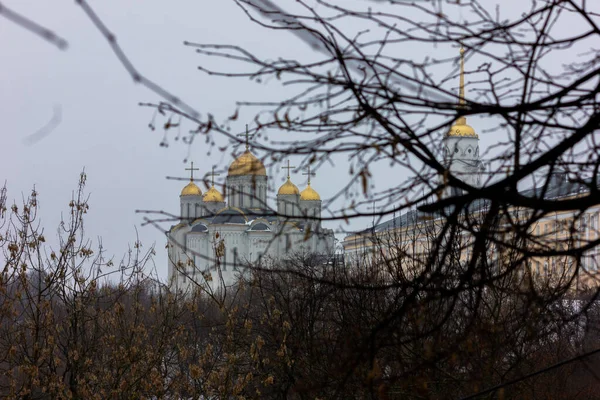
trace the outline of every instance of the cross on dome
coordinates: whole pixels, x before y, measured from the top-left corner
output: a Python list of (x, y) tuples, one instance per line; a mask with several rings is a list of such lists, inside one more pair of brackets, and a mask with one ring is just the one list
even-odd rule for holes
[(287, 163), (287, 167), (285, 166), (281, 168), (283, 169), (287, 169), (287, 178), (289, 181), (290, 177), (290, 170), (297, 167), (293, 166), (290, 166), (290, 162), (288, 159)]
[(287, 163), (287, 166), (283, 166), (282, 169), (287, 169), (287, 179), (285, 183), (280, 187), (278, 191), (278, 195), (300, 195), (299, 190), (296, 185), (293, 184), (290, 179), (290, 170), (296, 167), (290, 166), (290, 162), (288, 159)]
[(246, 150), (249, 150), (249, 140), (253, 138), (256, 134), (254, 134), (250, 135), (249, 132), (248, 128), (248, 124), (246, 124), (246, 132), (243, 134), (239, 134), (235, 136), (240, 137), (245, 137), (245, 142)]
[(222, 195), (214, 186), (214, 177), (216, 176), (220, 176), (220, 174), (215, 173), (215, 166), (213, 166), (211, 172), (206, 175), (211, 175), (211, 186), (204, 196), (203, 199), (205, 203), (211, 203), (216, 202), (220, 203), (225, 201)]
[(220, 174), (216, 173), (215, 172), (215, 168), (213, 165), (211, 173), (208, 174), (211, 176), (211, 186), (214, 187), (214, 177), (216, 176), (220, 176)]
[(308, 177), (307, 187), (301, 192), (300, 196), (300, 200), (319, 201), (321, 200), (319, 195), (311, 186), (311, 176), (317, 175), (313, 172), (311, 172), (310, 163), (307, 167), (307, 172), (303, 173), (303, 175), (307, 175)]
[(194, 171), (199, 171), (199, 168), (194, 168), (194, 164), (192, 160), (191, 164), (191, 167), (189, 168), (185, 168), (186, 171), (190, 171), (191, 175), (190, 176), (190, 181), (193, 182), (194, 178), (193, 179)]
[(311, 172), (311, 170), (310, 163), (307, 167), (307, 172), (301, 174), (303, 175), (307, 175), (308, 177), (308, 183), (307, 183), (310, 187), (311, 181), (311, 176), (315, 176), (317, 175), (313, 172)]
[(190, 181), (182, 190), (180, 196), (201, 196), (202, 192), (198, 186), (194, 183), (194, 171), (198, 171), (200, 169), (198, 168), (194, 168), (194, 164), (195, 163), (191, 162), (191, 167), (189, 168), (185, 168), (186, 171), (190, 171)]

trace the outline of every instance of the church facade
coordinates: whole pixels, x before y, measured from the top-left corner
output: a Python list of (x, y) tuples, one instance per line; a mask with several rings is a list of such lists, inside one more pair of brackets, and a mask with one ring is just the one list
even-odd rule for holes
[(178, 290), (190, 290), (198, 286), (216, 288), (233, 285), (240, 276), (249, 273), (248, 266), (282, 263), (293, 257), (313, 257), (324, 262), (334, 253), (334, 230), (322, 228), (320, 220), (322, 204), (319, 194), (311, 187), (310, 169), (308, 173), (308, 185), (301, 191), (291, 180), (289, 162), (287, 179), (277, 192), (275, 209), (268, 205), (268, 177), (264, 164), (246, 146), (246, 150), (229, 165), (225, 186), (226, 197), (214, 187), (214, 169), (211, 187), (204, 193), (193, 180), (194, 167), (192, 163), (190, 181), (182, 190), (180, 196), (180, 222), (167, 231), (168, 243), (168, 268), (170, 284)]

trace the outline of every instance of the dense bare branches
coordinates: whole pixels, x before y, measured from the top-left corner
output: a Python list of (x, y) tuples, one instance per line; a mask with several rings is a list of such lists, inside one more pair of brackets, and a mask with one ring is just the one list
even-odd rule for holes
[[(99, 292), (100, 267), (109, 267), (100, 254), (96, 259), (81, 234), (81, 217), (87, 206), (84, 198), (74, 198), (60, 253), (45, 254), (40, 248), (41, 236), (34, 226), (35, 195), (28, 201), (27, 212), (15, 213), (4, 240), (8, 265), (3, 278), (11, 305), (2, 316), (8, 321), (28, 320), (28, 325), (3, 325), (7, 378), (3, 388), (14, 397), (44, 390), (83, 396), (93, 393), (169, 396), (308, 398), (409, 398), (495, 395), (516, 398), (552, 398), (555, 393), (594, 399), (597, 327), (597, 247), (600, 242), (598, 127), (599, 55), (594, 43), (600, 34), (600, 14), (591, 2), (561, 0), (529, 2), (513, 16), (490, 10), (481, 2), (374, 2), (368, 10), (342, 1), (299, 1), (282, 4), (264, 0), (234, 0), (249, 18), (266, 29), (289, 33), (316, 51), (306, 59), (264, 57), (232, 44), (185, 43), (202, 57), (199, 68), (203, 73), (286, 88), (273, 100), (240, 101), (227, 119), (219, 122), (209, 113), (202, 116), (142, 76), (132, 66), (110, 32), (86, 2), (79, 2), (132, 77), (164, 97), (166, 102), (142, 104), (155, 110), (151, 126), (162, 125), (167, 133), (188, 124), (187, 144), (200, 137), (225, 152), (243, 143), (230, 127), (242, 111), (253, 113), (254, 150), (276, 163), (291, 155), (301, 159), (300, 166), (333, 164), (349, 171), (325, 206), (330, 222), (365, 216), (391, 220), (354, 234), (354, 252), (340, 265), (299, 257), (248, 265), (249, 272), (225, 292), (212, 291), (190, 261), (197, 288), (184, 298), (165, 289), (152, 296), (139, 280)], [(454, 122), (484, 122), (477, 132), (497, 138), (482, 154), (487, 168), (480, 186), (458, 175), (448, 165), (454, 150), (441, 145)], [(375, 186), (372, 172), (383, 164), (406, 179), (393, 187)], [(456, 88), (459, 77), (455, 54), (445, 50), (460, 46), (465, 47), (467, 94), (464, 98)], [(227, 61), (233, 68), (210, 68), (207, 58)], [(66, 322), (61, 333), (51, 333), (57, 314)], [(17, 353), (8, 343), (20, 334), (24, 343)], [(133, 270), (147, 258), (134, 250)], [(219, 256), (200, 254), (219, 268)], [(159, 223), (182, 216), (163, 214)], [(27, 273), (31, 265), (39, 266), (32, 275)]]
[[(250, 1), (237, 2), (251, 18), (268, 28), (291, 31), (305, 39), (323, 55), (312, 61), (285, 59), (264, 60), (237, 46), (188, 43), (201, 54), (236, 61), (248, 67), (245, 72), (200, 69), (216, 75), (265, 81), (280, 81), (286, 85), (288, 95), (273, 102), (243, 103), (239, 106), (258, 106), (254, 131), (266, 134), (274, 129), (296, 134), (293, 140), (261, 141), (254, 146), (270, 153), (304, 155), (306, 163), (340, 162), (335, 153), (348, 154), (351, 163), (349, 181), (358, 183), (371, 196), (363, 201), (359, 196), (343, 210), (333, 210), (333, 218), (372, 214), (363, 207), (375, 200), (389, 213), (405, 210), (428, 196), (438, 194), (445, 185), (457, 186), (466, 192), (464, 196), (429, 205), (427, 209), (432, 210), (450, 204), (463, 204), (477, 198), (494, 199), (501, 191), (509, 205), (535, 208), (533, 202), (516, 193), (516, 183), (534, 179), (551, 164), (583, 179), (594, 177), (597, 161), (592, 151), (578, 150), (583, 143), (591, 143), (596, 125), (597, 55), (592, 49), (578, 56), (579, 60), (559, 65), (553, 60), (557, 53), (570, 54), (569, 49), (586, 47), (597, 34), (596, 18), (587, 2), (580, 6), (565, 1), (537, 3), (516, 18), (501, 21), (487, 12), (484, 6), (475, 1), (458, 4), (395, 4), (378, 11), (359, 11), (319, 0), (320, 12), (307, 3), (287, 11), (270, 3)], [(467, 48), (468, 106), (459, 110), (459, 114), (489, 116), (495, 126), (486, 133), (496, 132), (499, 142), (489, 154), (490, 172), (510, 164), (512, 174), (482, 189), (470, 187), (450, 174), (442, 182), (437, 177), (445, 172), (437, 142), (456, 117), (455, 71), (452, 58), (418, 55), (405, 50), (416, 44), (426, 52), (443, 53), (440, 48), (455, 46), (459, 41)], [(368, 169), (382, 161), (407, 174), (407, 184), (393, 189), (383, 188), (370, 192)], [(544, 211), (579, 208), (593, 204), (593, 200), (587, 197), (560, 203), (535, 199)], [(198, 124), (198, 133), (218, 132), (236, 140), (222, 125), (210, 120)], [(181, 113), (167, 104), (158, 108), (167, 113)], [(350, 187), (342, 186), (340, 194), (351, 195)], [(464, 17), (450, 18), (460, 8)], [(359, 33), (354, 25), (372, 30)], [(578, 29), (565, 31), (565, 23)]]

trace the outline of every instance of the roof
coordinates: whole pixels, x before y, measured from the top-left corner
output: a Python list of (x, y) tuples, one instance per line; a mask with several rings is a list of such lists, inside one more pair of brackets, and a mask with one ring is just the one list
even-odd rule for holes
[(245, 225), (248, 221), (242, 210), (234, 208), (227, 208), (218, 212), (211, 220), (211, 224), (241, 224)]
[[(521, 191), (520, 194), (526, 197), (537, 199), (551, 199), (562, 198), (584, 193), (589, 191), (591, 184), (586, 182), (574, 182), (567, 179), (567, 174), (563, 172), (557, 172), (552, 174), (547, 185), (535, 185)], [(352, 233), (349, 235), (379, 232), (402, 227), (410, 226), (416, 222), (431, 218), (432, 214), (422, 212), (418, 210), (410, 210), (399, 216), (372, 226), (363, 230)], [(480, 210), (490, 203), (488, 199), (477, 199), (469, 204), (469, 210), (473, 212)]]

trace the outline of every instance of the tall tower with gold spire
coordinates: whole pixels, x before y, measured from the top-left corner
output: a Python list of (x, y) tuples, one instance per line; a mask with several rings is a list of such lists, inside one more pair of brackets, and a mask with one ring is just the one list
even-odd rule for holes
[[(483, 165), (480, 159), (479, 148), (479, 138), (475, 131), (471, 126), (467, 124), (466, 117), (460, 116), (455, 122), (444, 137), (443, 141), (444, 149), (444, 162), (450, 173), (472, 186), (477, 187), (481, 186), (481, 174), (483, 171)], [(465, 50), (461, 44), (460, 53), (460, 73), (458, 110), (464, 109), (466, 105), (465, 98), (464, 56)], [(448, 192), (449, 195), (458, 194), (454, 192)]]

